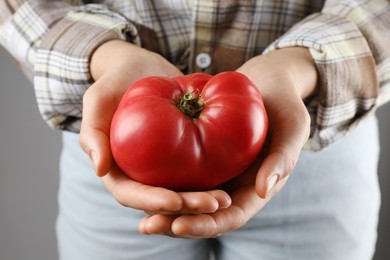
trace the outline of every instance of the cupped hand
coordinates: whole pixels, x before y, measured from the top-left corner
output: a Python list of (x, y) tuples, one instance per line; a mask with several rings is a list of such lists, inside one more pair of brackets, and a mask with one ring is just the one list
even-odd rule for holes
[(269, 191), (267, 198), (263, 199), (258, 196), (254, 185), (259, 167), (264, 157), (260, 155), (255, 162), (242, 174), (238, 177), (223, 185), (224, 190), (229, 191), (232, 201), (228, 207), (222, 207), (214, 212), (206, 213), (207, 212), (195, 214), (194, 212), (187, 214), (164, 214), (152, 212), (146, 212), (150, 214), (142, 219), (138, 226), (139, 231), (144, 234), (160, 234), (172, 237), (183, 238), (210, 238), (217, 237), (222, 234), (230, 231), (238, 229), (245, 225), (251, 218), (263, 208), (268, 202), (284, 185), (288, 178), (286, 178), (278, 182), (275, 187)]
[(317, 73), (313, 62), (307, 49), (299, 48), (290, 48), (272, 52), (270, 54), (254, 57), (237, 70), (250, 78), (261, 91), (269, 119), (269, 141), (267, 145), (266, 154), (262, 154), (258, 159), (244, 174), (233, 180), (227, 188), (232, 199), (231, 205), (226, 208), (221, 208), (212, 213), (192, 214), (161, 214), (151, 213), (139, 223), (139, 232), (146, 234), (163, 234), (174, 237), (189, 238), (200, 238), (215, 237), (229, 231), (241, 228), (273, 198), (285, 185), (298, 160), (300, 152), (310, 133), (310, 117), (302, 99), (314, 93), (317, 80)]
[(90, 67), (92, 76), (95, 82), (86, 92), (83, 99), (83, 117), (79, 140), (81, 147), (90, 157), (95, 170), (105, 186), (122, 205), (152, 213), (174, 214), (199, 213), (210, 213), (229, 206), (231, 201), (230, 196), (222, 190), (214, 190), (206, 192), (188, 192), (178, 193), (164, 188), (148, 186), (134, 181), (125, 176), (117, 167), (111, 155), (109, 136), (111, 121), (117, 107), (122, 97), (129, 86), (137, 80), (150, 76), (176, 77), (182, 74), (178, 69), (161, 56), (157, 54), (120, 40), (114, 40), (103, 44), (93, 54)]
[(294, 47), (274, 51), (268, 54), (259, 56), (250, 60), (237, 70), (246, 75), (252, 80), (262, 93), (269, 120), (269, 150), (258, 170), (256, 181), (256, 191), (260, 197), (265, 198), (269, 190), (280, 180), (284, 179), (290, 175), (294, 168), (299, 158), (300, 153), (310, 134), (310, 116), (303, 101), (307, 97), (315, 93), (317, 82), (317, 71), (308, 49), (299, 47)]

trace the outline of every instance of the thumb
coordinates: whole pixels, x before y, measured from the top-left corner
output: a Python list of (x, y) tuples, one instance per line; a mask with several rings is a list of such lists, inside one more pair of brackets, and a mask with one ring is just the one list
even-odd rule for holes
[(95, 82), (85, 93), (83, 99), (83, 116), (79, 139), (79, 142), (82, 148), (88, 155), (93, 165), (96, 174), (100, 177), (104, 176), (110, 169), (112, 160), (109, 135), (110, 131), (111, 120), (118, 105), (118, 98), (104, 87), (104, 76), (99, 81)]
[(283, 181), (287, 180), (287, 179), (293, 170), (298, 159), (299, 155), (293, 155), (281, 150), (279, 151), (274, 151), (269, 153), (262, 163), (257, 175), (256, 182), (256, 191), (260, 197), (264, 199), (269, 197), (273, 193), (276, 186), (282, 188), (276, 184), (280, 183), (283, 179)]
[(281, 181), (285, 182), (294, 169), (296, 164), (298, 161), (301, 150), (308, 138), (310, 129), (310, 119), (307, 113), (304, 113), (299, 116), (291, 116), (289, 121), (284, 124), (280, 124), (270, 125), (270, 139), (269, 150), (262, 163), (256, 177), (256, 191), (261, 198), (265, 198), (275, 191), (272, 190), (277, 186), (277, 190), (281, 189), (283, 185), (276, 185)]
[(112, 161), (110, 147), (109, 139), (106, 133), (98, 129), (91, 127), (85, 127), (84, 130), (80, 133), (79, 142), (82, 148), (88, 155), (92, 163), (94, 169), (98, 177), (102, 177), (108, 173), (111, 167), (111, 163)]

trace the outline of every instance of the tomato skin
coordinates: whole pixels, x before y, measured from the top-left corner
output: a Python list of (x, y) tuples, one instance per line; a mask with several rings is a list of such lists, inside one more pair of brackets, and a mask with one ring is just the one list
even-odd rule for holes
[[(251, 164), (259, 153), (265, 141), (268, 125), (268, 121), (261, 94), (254, 84), (245, 76), (237, 72), (224, 72), (213, 76), (202, 73), (196, 73), (171, 79), (162, 77), (150, 77), (138, 81), (129, 88), (123, 97), (112, 120), (110, 136), (111, 148), (114, 159), (118, 166), (129, 178), (148, 185), (163, 187), (178, 191), (201, 190), (209, 190), (239, 175)], [(181, 111), (177, 106), (180, 98), (187, 93), (200, 93), (205, 104), (198, 118), (192, 118)]]

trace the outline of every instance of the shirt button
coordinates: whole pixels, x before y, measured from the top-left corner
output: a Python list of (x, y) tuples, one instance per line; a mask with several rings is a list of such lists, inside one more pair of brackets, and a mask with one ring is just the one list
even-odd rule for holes
[(211, 58), (209, 54), (205, 53), (199, 53), (196, 57), (195, 61), (197, 66), (202, 69), (204, 69), (208, 68), (211, 64)]

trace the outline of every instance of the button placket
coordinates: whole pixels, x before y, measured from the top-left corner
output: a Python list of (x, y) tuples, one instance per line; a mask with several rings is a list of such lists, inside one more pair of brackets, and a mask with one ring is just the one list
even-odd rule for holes
[(190, 62), (189, 67), (191, 72), (201, 72), (208, 73), (212, 74), (214, 60), (213, 59), (213, 49), (215, 33), (216, 13), (215, 11), (219, 4), (218, 1), (200, 0), (194, 1), (193, 16), (194, 21), (193, 28), (191, 49)]

